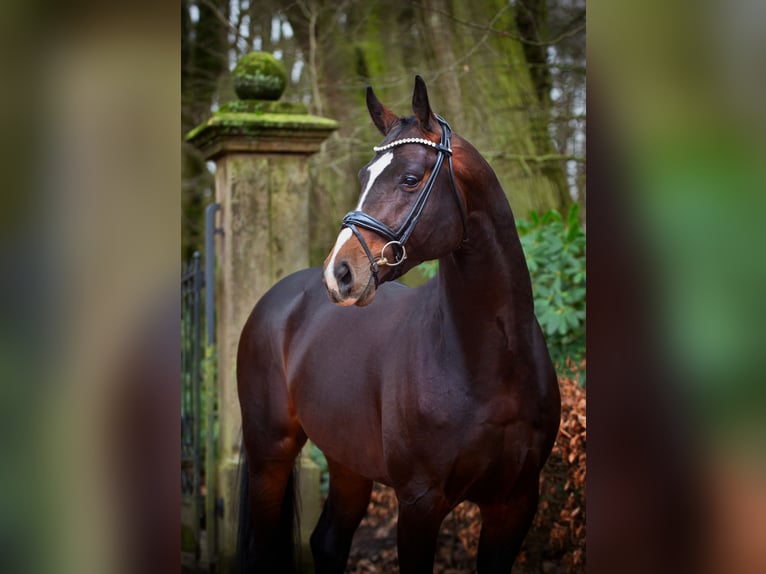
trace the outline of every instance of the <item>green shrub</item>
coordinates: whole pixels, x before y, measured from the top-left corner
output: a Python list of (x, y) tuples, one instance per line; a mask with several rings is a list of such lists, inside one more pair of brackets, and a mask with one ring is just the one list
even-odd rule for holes
[(541, 216), (533, 210), (528, 220), (516, 220), (532, 282), (536, 315), (546, 336), (550, 353), (560, 369), (564, 369), (567, 357), (577, 363), (585, 357), (585, 285), (586, 277), (585, 234), (579, 222), (579, 206), (574, 203), (565, 220), (558, 212), (551, 210)]

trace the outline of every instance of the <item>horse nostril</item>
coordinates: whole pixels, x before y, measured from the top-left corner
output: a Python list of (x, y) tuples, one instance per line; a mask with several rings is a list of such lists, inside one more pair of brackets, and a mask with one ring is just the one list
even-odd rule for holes
[(347, 263), (343, 262), (335, 267), (335, 274), (341, 294), (345, 295), (350, 292), (353, 282), (353, 276), (350, 268)]

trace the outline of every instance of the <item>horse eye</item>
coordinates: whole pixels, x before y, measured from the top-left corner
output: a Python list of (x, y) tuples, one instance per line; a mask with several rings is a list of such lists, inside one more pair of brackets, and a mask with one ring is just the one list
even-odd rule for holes
[(402, 178), (402, 183), (407, 186), (412, 187), (413, 187), (418, 184), (419, 180), (419, 179), (414, 176), (410, 175), (407, 175)]

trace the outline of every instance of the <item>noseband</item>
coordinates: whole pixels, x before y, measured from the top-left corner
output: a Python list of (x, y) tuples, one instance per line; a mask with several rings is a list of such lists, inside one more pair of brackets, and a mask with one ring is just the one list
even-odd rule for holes
[[(377, 288), (379, 284), (378, 272), (380, 266), (394, 267), (393, 280), (403, 274), (401, 265), (407, 258), (405, 246), (419, 220), (432, 191), (445, 157), (448, 159), (450, 180), (460, 212), (463, 228), (463, 239), (466, 239), (466, 216), (462, 201), (455, 182), (452, 159), (451, 140), (452, 131), (448, 123), (438, 114), (436, 118), (441, 127), (441, 140), (438, 145), (424, 138), (405, 138), (394, 141), (382, 146), (372, 147), (375, 152), (385, 151), (400, 145), (415, 143), (425, 145), (436, 149), (438, 153), (436, 161), (427, 181), (405, 219), (396, 232), (381, 221), (362, 211), (350, 211), (343, 219), (341, 228), (349, 228), (359, 241), (370, 262), (370, 268)], [(357, 227), (372, 231), (388, 240), (381, 250), (380, 255), (376, 260)], [(385, 252), (390, 246), (394, 261), (389, 261), (385, 256)]]

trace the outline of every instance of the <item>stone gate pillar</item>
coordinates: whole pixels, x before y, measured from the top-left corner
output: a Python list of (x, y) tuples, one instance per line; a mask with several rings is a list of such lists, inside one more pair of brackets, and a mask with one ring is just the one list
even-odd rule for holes
[(241, 419), (237, 396), (235, 367), (237, 346), (242, 327), (257, 300), (279, 279), (309, 265), (309, 177), (307, 159), (337, 127), (336, 121), (307, 114), (306, 105), (279, 101), (288, 79), (283, 64), (267, 53), (254, 52), (242, 57), (233, 71), (235, 87), (239, 100), (222, 105), (209, 120), (190, 131), (186, 138), (203, 152), (205, 158), (216, 163), (216, 200), (221, 206), (219, 224), (224, 234), (216, 240), (216, 302), (217, 324), (220, 446), (217, 479), (218, 492), (224, 503), (224, 517), (219, 522), (218, 540), (222, 571), (227, 572), (236, 547), (237, 486)]

